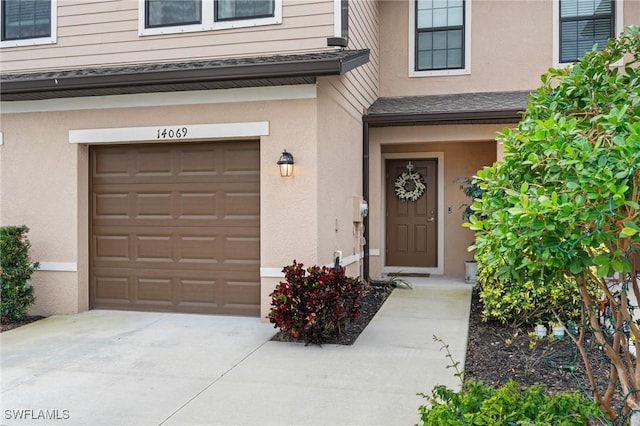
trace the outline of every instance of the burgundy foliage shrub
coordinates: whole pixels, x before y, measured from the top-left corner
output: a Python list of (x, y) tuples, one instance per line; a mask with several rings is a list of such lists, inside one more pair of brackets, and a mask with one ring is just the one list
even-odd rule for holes
[(298, 263), (294, 260), (292, 265), (284, 266), (285, 281), (280, 282), (270, 296), (272, 297), (271, 310), (267, 317), (274, 326), (289, 333), (298, 340), (303, 340), (307, 343), (321, 344), (329, 338), (340, 334), (347, 323), (357, 318), (360, 314), (361, 307), (359, 301), (365, 289), (365, 283), (358, 278), (345, 276), (345, 269), (341, 267), (336, 270), (333, 268), (313, 266), (305, 270), (302, 263)]

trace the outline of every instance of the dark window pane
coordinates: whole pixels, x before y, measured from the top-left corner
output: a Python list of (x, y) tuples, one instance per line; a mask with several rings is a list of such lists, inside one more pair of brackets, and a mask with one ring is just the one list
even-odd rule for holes
[(433, 67), (432, 55), (432, 51), (427, 51), (425, 52), (419, 52), (418, 59), (418, 68), (421, 69), (432, 69)]
[(201, 23), (201, 0), (146, 0), (146, 28), (172, 26), (197, 24)]
[(463, 45), (462, 35), (462, 31), (460, 30), (450, 30), (452, 31), (448, 31), (448, 35), (447, 46), (448, 49), (462, 49)]
[(446, 69), (447, 67), (447, 52), (448, 51), (444, 50), (433, 51), (433, 68), (436, 69)]
[(435, 50), (442, 49), (446, 49), (447, 47), (447, 33), (448, 32), (444, 31), (433, 32), (433, 49)]
[(273, 17), (275, 7), (274, 0), (216, 0), (216, 20), (231, 20), (246, 19), (268, 17)]
[(46, 37), (51, 37), (51, 0), (3, 0), (2, 19), (2, 40), (13, 40)]
[(560, 7), (561, 14), (560, 23), (560, 62), (572, 62), (577, 60), (596, 45), (598, 49), (602, 49), (609, 38), (613, 37), (615, 24), (612, 4), (612, 0), (561, 0)]
[(425, 33), (419, 33), (418, 38), (419, 50), (432, 50), (433, 48), (433, 33), (429, 32)]
[(416, 0), (416, 26), (417, 30), (416, 43), (416, 70), (432, 70), (464, 68), (464, 0)]
[(462, 49), (449, 49), (448, 51), (447, 62), (447, 68), (460, 68), (462, 65)]

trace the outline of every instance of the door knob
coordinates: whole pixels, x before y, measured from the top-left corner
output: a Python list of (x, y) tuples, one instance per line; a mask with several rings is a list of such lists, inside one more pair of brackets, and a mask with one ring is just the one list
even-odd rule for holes
[(433, 217), (429, 218), (428, 217), (427, 222), (434, 222), (435, 220), (435, 218)]

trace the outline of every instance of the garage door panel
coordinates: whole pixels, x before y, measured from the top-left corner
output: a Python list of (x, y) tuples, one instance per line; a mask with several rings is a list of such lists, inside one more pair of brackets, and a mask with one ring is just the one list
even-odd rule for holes
[(260, 279), (259, 273), (260, 239), (259, 151), (257, 143), (233, 142), (189, 145), (102, 147), (92, 149), (92, 258), (91, 299), (93, 307), (189, 312), (259, 315)]
[(153, 278), (139, 277), (135, 285), (137, 292), (137, 302), (158, 302), (159, 304), (170, 305), (172, 304), (172, 289), (173, 287), (171, 279), (165, 278)]
[(217, 165), (216, 161), (217, 155), (209, 149), (197, 149), (181, 151), (179, 155), (178, 175), (183, 177), (190, 176), (206, 176), (208, 177), (218, 175)]
[(94, 236), (93, 252), (95, 257), (105, 261), (118, 262), (127, 261), (131, 259), (132, 254), (130, 249), (131, 245), (128, 234), (123, 234), (121, 235), (98, 235)]
[(94, 227), (93, 247), (95, 264), (101, 266), (107, 266), (110, 262), (115, 267), (131, 267), (126, 263), (138, 263), (151, 262), (157, 267), (164, 267), (155, 263), (165, 262), (169, 268), (175, 267), (174, 262), (214, 263), (218, 261), (259, 264), (260, 251), (259, 227), (144, 227), (122, 226), (106, 227)]
[(259, 258), (260, 252), (260, 242), (258, 237), (249, 237), (227, 236), (224, 240), (224, 248), (225, 256), (224, 263), (232, 264), (248, 264), (255, 265)]
[(104, 178), (125, 177), (129, 176), (129, 159), (130, 155), (127, 149), (118, 147), (110, 150), (109, 152), (103, 152), (100, 156), (96, 157), (94, 152), (92, 158), (92, 174), (95, 179)]
[(182, 263), (207, 263), (214, 264), (218, 262), (218, 254), (220, 250), (216, 236), (188, 235), (182, 235), (179, 237), (178, 254), (178, 261)]
[(168, 177), (173, 174), (171, 150), (161, 147), (155, 148), (156, 147), (136, 153), (135, 169), (133, 171), (133, 176), (149, 177), (147, 176), (160, 177)]
[(148, 218), (159, 219), (173, 219), (173, 197), (171, 192), (160, 193), (156, 192), (147, 193), (143, 192), (135, 193), (136, 215), (136, 219), (144, 219)]
[(130, 198), (128, 193), (124, 192), (114, 192), (110, 193), (105, 193), (95, 194), (93, 198), (93, 206), (94, 218), (121, 219), (127, 219), (130, 215), (129, 211), (130, 209)]
[(178, 196), (178, 219), (199, 219), (212, 220), (214, 221), (218, 219), (217, 212), (217, 194), (213, 192), (181, 192)]
[(223, 173), (228, 176), (247, 175), (247, 174), (252, 175), (256, 173), (256, 169), (251, 165), (259, 163), (259, 153), (247, 147), (240, 147), (234, 148), (232, 147), (226, 151), (224, 158), (224, 168)]
[(96, 277), (97, 284), (96, 297), (101, 300), (119, 303), (128, 302), (130, 298), (130, 290), (129, 277), (125, 276), (113, 276), (105, 275)]
[(259, 306), (254, 303), (260, 292), (260, 275), (252, 271), (223, 271), (215, 275), (206, 272), (171, 270), (145, 270), (125, 268), (113, 269), (105, 269), (97, 268), (95, 272), (99, 285), (97, 294), (101, 307), (124, 309), (154, 310), (184, 312), (206, 312), (248, 314), (253, 315), (259, 313)]
[(149, 262), (173, 262), (173, 248), (172, 235), (136, 235), (136, 241), (137, 255), (134, 260), (136, 261)]

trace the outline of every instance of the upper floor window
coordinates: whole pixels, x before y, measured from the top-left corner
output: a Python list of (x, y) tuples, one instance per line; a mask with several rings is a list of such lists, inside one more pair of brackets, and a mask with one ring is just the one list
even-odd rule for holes
[(281, 23), (281, 16), (282, 0), (140, 0), (141, 9), (140, 18), (140, 35), (146, 35), (187, 32), (274, 24)]
[(55, 0), (2, 0), (0, 4), (1, 14), (1, 47), (16, 46), (20, 46), (55, 42)]
[(464, 68), (464, 11), (464, 0), (416, 0), (415, 4), (416, 10), (416, 56), (415, 71), (434, 70), (457, 69)]
[(607, 0), (560, 0), (559, 29), (559, 63), (575, 62), (596, 45), (598, 49), (602, 49), (609, 38), (614, 37), (616, 24), (615, 1)]
[(217, 0), (215, 9), (216, 15), (216, 20), (234, 20), (270, 17), (274, 16), (274, 0)]
[(470, 74), (471, 13), (472, 0), (409, 0), (409, 77), (420, 77)]

